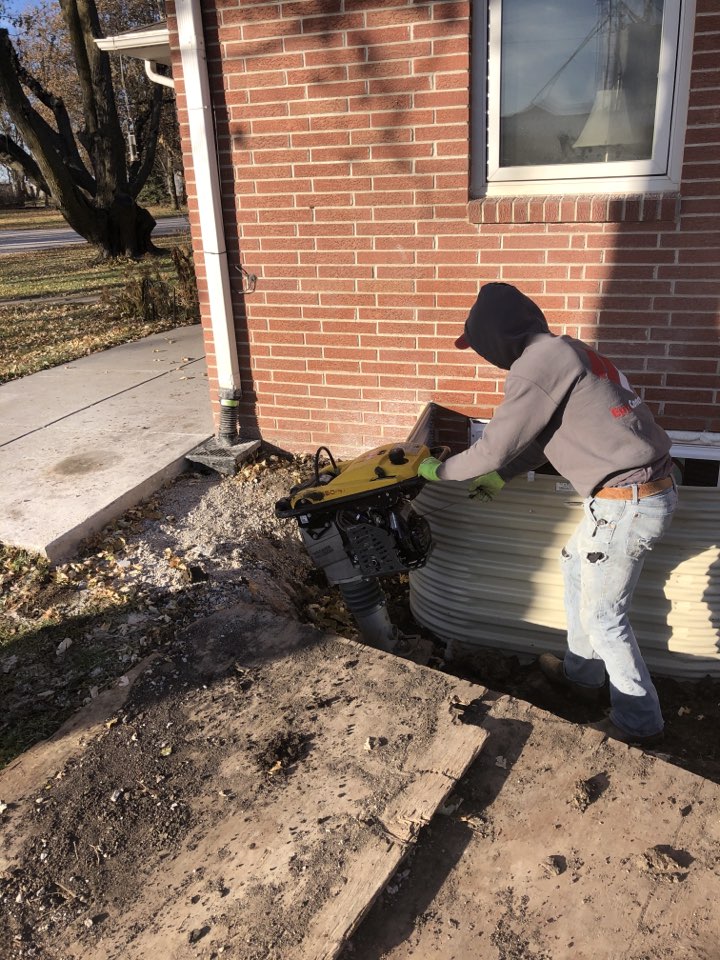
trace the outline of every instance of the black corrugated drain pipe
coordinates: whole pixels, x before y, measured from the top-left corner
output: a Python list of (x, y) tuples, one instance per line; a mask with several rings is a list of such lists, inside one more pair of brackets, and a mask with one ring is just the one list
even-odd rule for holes
[(219, 394), (220, 404), (220, 419), (217, 437), (220, 442), (233, 444), (237, 440), (239, 428), (239, 406), (240, 402), (236, 393), (232, 391), (220, 390)]

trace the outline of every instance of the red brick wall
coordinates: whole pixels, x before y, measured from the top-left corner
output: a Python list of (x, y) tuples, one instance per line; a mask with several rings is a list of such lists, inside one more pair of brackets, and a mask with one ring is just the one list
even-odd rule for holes
[[(256, 292), (242, 296), (239, 273), (233, 269), (238, 337), (244, 381), (244, 431), (298, 452), (326, 443), (341, 453), (404, 437), (429, 399), (479, 417), (489, 417), (502, 397), (503, 373), (452, 347), (481, 283), (498, 279), (514, 283), (540, 303), (555, 332), (566, 332), (597, 344), (623, 368), (667, 428), (720, 431), (718, 322), (720, 295), (720, 21), (716, 0), (698, 0), (691, 101), (680, 197), (501, 199), (469, 202), (469, 2), (399, 0), (339, 0), (272, 3), (220, 0), (204, 15), (224, 188), (227, 240), (231, 263), (259, 275)], [(196, 189), (188, 168), (191, 219), (197, 244)], [(186, 133), (180, 65), (175, 63), (181, 124)]]

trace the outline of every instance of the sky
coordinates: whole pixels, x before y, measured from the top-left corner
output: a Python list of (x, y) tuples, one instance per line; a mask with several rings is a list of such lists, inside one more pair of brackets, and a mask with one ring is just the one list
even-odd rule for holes
[(21, 13), (32, 4), (26, 0), (0, 0), (0, 27), (5, 27), (9, 26), (6, 19), (1, 15), (5, 12), (11, 15)]
[(32, 5), (26, 0), (3, 0), (3, 6), (11, 13), (22, 13), (26, 7)]

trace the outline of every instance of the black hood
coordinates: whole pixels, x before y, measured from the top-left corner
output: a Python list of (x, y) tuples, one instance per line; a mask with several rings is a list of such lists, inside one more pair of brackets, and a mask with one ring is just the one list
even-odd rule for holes
[(550, 332), (544, 315), (536, 304), (512, 285), (503, 283), (490, 283), (483, 286), (466, 320), (464, 335), (456, 342), (459, 347), (470, 346), (482, 357), (497, 367), (508, 370), (519, 357), (532, 338), (537, 335)]

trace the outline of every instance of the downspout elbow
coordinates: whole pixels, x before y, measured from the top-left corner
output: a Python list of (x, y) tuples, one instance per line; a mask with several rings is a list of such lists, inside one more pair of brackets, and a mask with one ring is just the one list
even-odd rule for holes
[(174, 89), (175, 85), (172, 76), (168, 76), (159, 72), (157, 63), (150, 60), (145, 60), (144, 63), (146, 75), (152, 82)]

